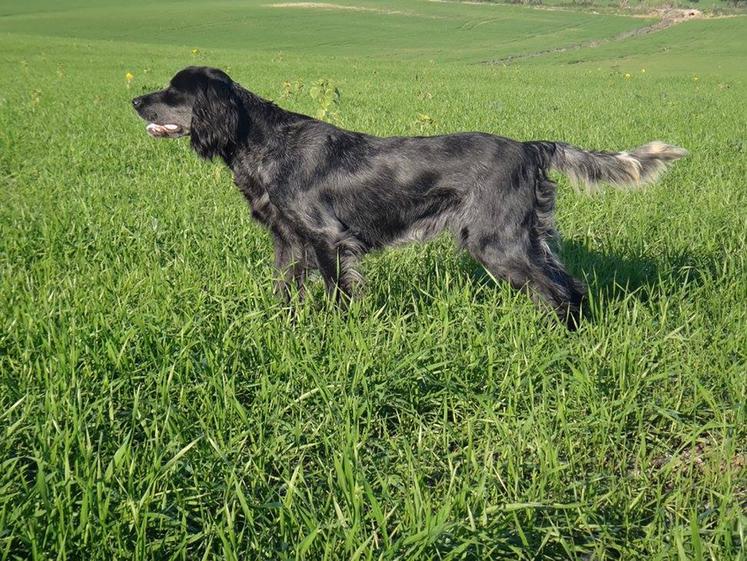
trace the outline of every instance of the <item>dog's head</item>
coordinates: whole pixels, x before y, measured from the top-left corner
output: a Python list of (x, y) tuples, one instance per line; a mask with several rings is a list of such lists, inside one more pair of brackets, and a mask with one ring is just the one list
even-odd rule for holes
[(165, 89), (134, 98), (131, 103), (141, 118), (148, 122), (146, 129), (151, 136), (158, 138), (176, 138), (187, 135), (191, 136), (191, 145), (200, 156), (211, 159), (216, 156), (229, 157), (244, 138), (248, 124), (245, 110), (236, 90), (237, 86), (226, 73), (218, 69), (206, 67), (188, 67), (177, 73)]

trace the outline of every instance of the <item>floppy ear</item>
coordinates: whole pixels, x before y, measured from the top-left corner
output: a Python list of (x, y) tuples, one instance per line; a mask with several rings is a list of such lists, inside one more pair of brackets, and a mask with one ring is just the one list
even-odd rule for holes
[(227, 159), (231, 158), (238, 147), (245, 139), (248, 127), (246, 111), (232, 84), (217, 80), (210, 80), (207, 87), (198, 91), (192, 111), (192, 116), (190, 128), (191, 145), (198, 155), (206, 159), (212, 159), (217, 156)]

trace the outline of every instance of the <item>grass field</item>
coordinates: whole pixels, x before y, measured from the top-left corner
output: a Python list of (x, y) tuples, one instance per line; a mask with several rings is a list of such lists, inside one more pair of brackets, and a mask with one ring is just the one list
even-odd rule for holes
[[(620, 41), (619, 34), (653, 23), (650, 19), (580, 12), (420, 1), (344, 2), (363, 9), (280, 7), (249, 1), (196, 2), (0, 1), (0, 559), (356, 559), (710, 559), (745, 559), (747, 491), (747, 105), (747, 18), (702, 19)], [(480, 130), (522, 139), (558, 139), (597, 149), (625, 149), (657, 138), (686, 147), (692, 153), (655, 186), (636, 192), (578, 193), (561, 177), (558, 209), (564, 261), (590, 285), (590, 317), (575, 335), (544, 321), (525, 296), (493, 282), (447, 239), (373, 256), (365, 261), (366, 291), (346, 315), (325, 304), (319, 281), (293, 321), (272, 295), (271, 241), (253, 222), (226, 169), (197, 160), (185, 141), (154, 142), (130, 107), (130, 97), (162, 86), (175, 71), (191, 63), (220, 66), (248, 88), (292, 110), (314, 114), (321, 106), (308, 92), (319, 79), (342, 94), (327, 116), (342, 126), (383, 135)]]

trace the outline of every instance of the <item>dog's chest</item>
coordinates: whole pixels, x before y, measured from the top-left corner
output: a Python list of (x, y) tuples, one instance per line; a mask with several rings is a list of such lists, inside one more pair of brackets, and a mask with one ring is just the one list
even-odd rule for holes
[(259, 182), (253, 174), (237, 173), (234, 176), (234, 182), (247, 201), (251, 208), (252, 216), (264, 225), (269, 227), (276, 220), (276, 211), (270, 200), (268, 193), (260, 181)]

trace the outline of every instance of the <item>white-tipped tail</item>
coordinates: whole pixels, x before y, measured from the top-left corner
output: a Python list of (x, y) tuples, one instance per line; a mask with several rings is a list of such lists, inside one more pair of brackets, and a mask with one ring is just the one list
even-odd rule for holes
[(549, 167), (565, 174), (576, 184), (585, 186), (590, 192), (596, 184), (607, 183), (620, 187), (637, 187), (655, 182), (671, 163), (688, 154), (685, 149), (659, 141), (655, 141), (629, 151), (615, 153), (588, 151), (565, 143), (545, 142), (526, 143), (538, 148), (545, 158)]

